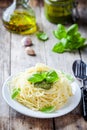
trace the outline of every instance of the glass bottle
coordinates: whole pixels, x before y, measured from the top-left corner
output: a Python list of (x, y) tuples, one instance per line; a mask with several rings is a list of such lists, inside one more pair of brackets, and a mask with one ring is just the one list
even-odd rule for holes
[(35, 14), (33, 10), (28, 4), (28, 1), (30, 0), (14, 0), (10, 7), (7, 8), (3, 14), (2, 21), (3, 19), (3, 23), (7, 30), (10, 30), (8, 31), (12, 32), (25, 35), (27, 34), (31, 34), (35, 32), (36, 32), (37, 29), (36, 20)]
[(76, 9), (77, 5), (75, 4), (75, 0), (44, 0), (45, 5), (44, 3), (44, 5), (45, 15), (47, 19), (51, 22), (56, 24), (60, 23), (65, 24), (74, 20), (75, 22), (75, 18), (73, 14), (73, 9), (75, 9), (76, 14), (77, 12), (77, 7)]

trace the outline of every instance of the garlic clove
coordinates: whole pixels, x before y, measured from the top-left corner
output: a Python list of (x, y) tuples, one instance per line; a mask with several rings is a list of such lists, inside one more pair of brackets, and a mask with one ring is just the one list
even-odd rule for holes
[(30, 47), (26, 47), (25, 50), (27, 54), (32, 56), (36, 56), (35, 51)]
[(24, 37), (21, 41), (22, 45), (26, 47), (27, 46), (31, 46), (32, 44), (33, 46), (32, 41), (30, 37)]

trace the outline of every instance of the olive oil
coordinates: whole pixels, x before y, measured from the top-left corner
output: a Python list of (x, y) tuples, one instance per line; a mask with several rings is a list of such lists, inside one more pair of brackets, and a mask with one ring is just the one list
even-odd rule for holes
[[(32, 7), (25, 8), (28, 6), (25, 6), (25, 3), (21, 3), (19, 3), (18, 6), (17, 6), (16, 0), (15, 2), (14, 0), (14, 2), (11, 7), (10, 7), (4, 12), (3, 17), (3, 23), (7, 30), (10, 30), (8, 31), (12, 32), (25, 35), (27, 34), (31, 34), (35, 32), (36, 32), (37, 28), (36, 22), (36, 18), (32, 9), (30, 8)], [(16, 6), (15, 10), (14, 7), (13, 9), (14, 5), (16, 5)], [(21, 6), (20, 6), (19, 5), (21, 4), (23, 5)], [(23, 0), (20, 0), (20, 2), (22, 1)]]

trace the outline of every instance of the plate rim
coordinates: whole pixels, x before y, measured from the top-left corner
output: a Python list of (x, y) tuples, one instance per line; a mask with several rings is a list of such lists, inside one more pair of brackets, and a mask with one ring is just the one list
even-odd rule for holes
[[(10, 93), (8, 93), (8, 98), (9, 96), (10, 101), (7, 99), (5, 93), (6, 93), (5, 90), (7, 85), (8, 87), (7, 83), (11, 78), (12, 80), (12, 76), (13, 77), (16, 75), (12, 75), (8, 77), (4, 83), (2, 87), (2, 95), (7, 104), (12, 108), (18, 112), (22, 114), (30, 117), (39, 118), (45, 119), (46, 118), (53, 118), (60, 117), (69, 113), (75, 109), (78, 105), (80, 103), (81, 97), (81, 90), (77, 82), (75, 81), (71, 84), (76, 84), (76, 88), (78, 89), (79, 96), (78, 100), (75, 101), (77, 101), (73, 107), (72, 107), (68, 110), (60, 114), (59, 115), (58, 111), (60, 112), (65, 110), (62, 110), (62, 108), (56, 111), (51, 113), (45, 113), (37, 111), (32, 110), (21, 104), (15, 100), (11, 99)], [(18, 106), (22, 107), (22, 109), (29, 111), (30, 111), (30, 115), (28, 112), (28, 115), (25, 111), (21, 110), (19, 109), (21, 108), (15, 107), (14, 104), (15, 103), (16, 103), (16, 107), (18, 104)], [(13, 104), (11, 104), (12, 101)]]

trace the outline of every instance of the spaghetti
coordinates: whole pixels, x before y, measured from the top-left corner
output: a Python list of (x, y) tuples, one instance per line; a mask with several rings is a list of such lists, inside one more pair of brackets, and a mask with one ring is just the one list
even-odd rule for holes
[(11, 80), (10, 85), (11, 90), (12, 92), (14, 88), (18, 88), (19, 89), (20, 87), (20, 92), (16, 97), (15, 99), (22, 104), (33, 110), (40, 110), (45, 107), (47, 107), (54, 106), (56, 111), (57, 110), (59, 109), (66, 103), (67, 103), (68, 100), (71, 95), (72, 97), (72, 91), (69, 80), (68, 80), (64, 74), (59, 71), (58, 72), (56, 71), (59, 77), (59, 79), (53, 83), (50, 89), (48, 90), (41, 88), (36, 88), (32, 83), (27, 80), (29, 77), (30, 76), (35, 73), (38, 72), (48, 71), (52, 69), (52, 68), (49, 67), (43, 64), (40, 63), (36, 65), (36, 66), (26, 70), (27, 71), (22, 72), (15, 77)]

